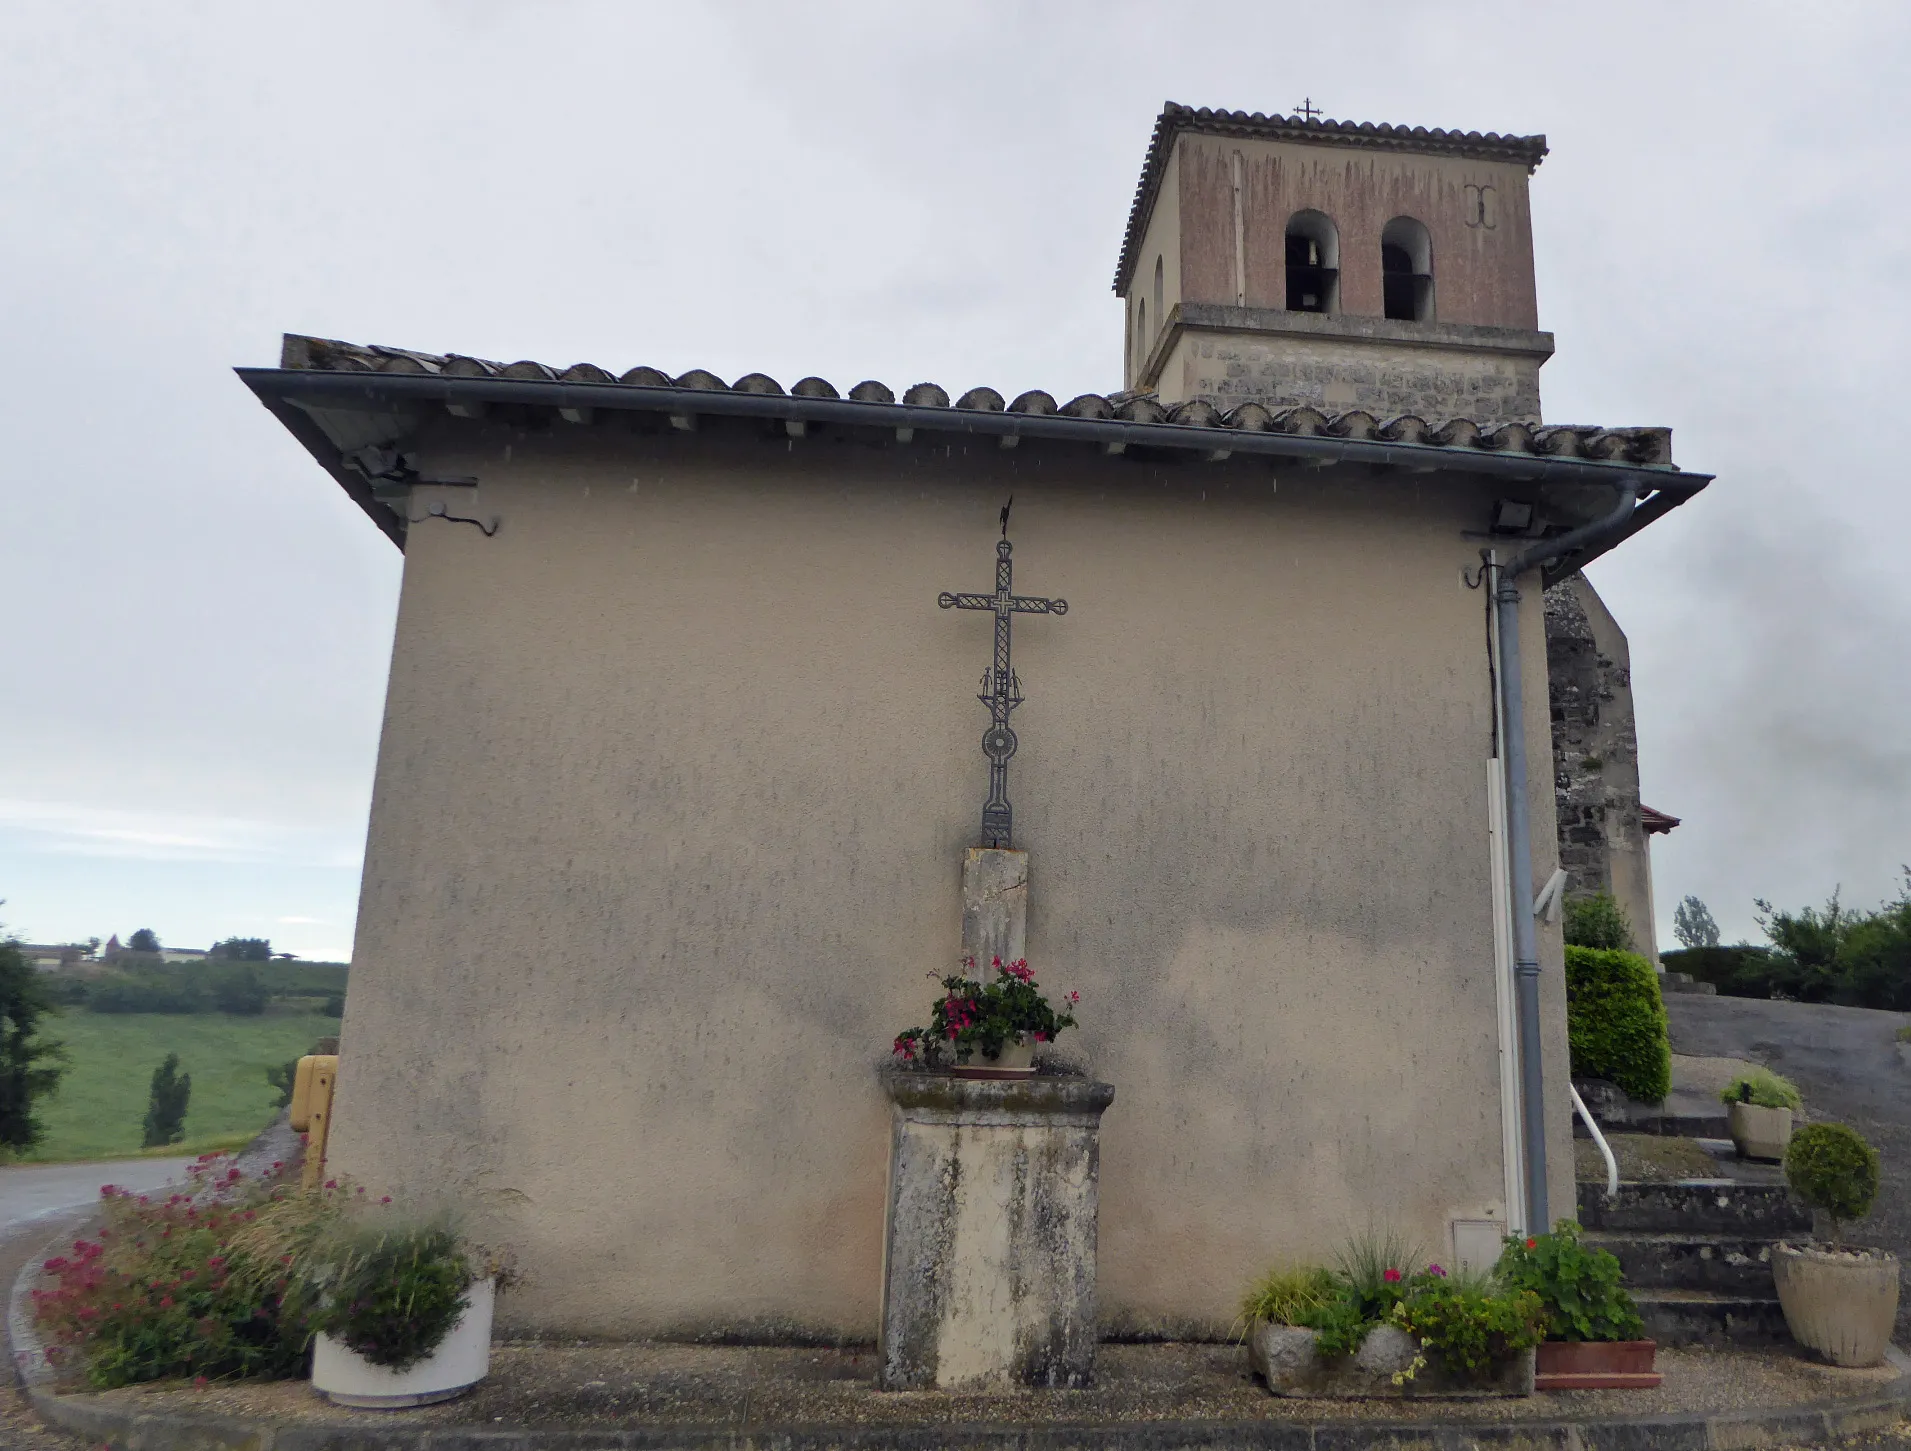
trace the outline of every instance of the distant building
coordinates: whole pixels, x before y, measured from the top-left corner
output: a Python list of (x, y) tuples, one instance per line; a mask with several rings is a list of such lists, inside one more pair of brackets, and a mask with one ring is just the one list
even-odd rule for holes
[(54, 972), (73, 966), (90, 959), (92, 949), (86, 944), (22, 944), (18, 945), (22, 954), (30, 965), (43, 972)]

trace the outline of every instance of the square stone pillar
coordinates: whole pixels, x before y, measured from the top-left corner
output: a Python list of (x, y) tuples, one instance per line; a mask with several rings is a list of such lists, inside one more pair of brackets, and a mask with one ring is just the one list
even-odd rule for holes
[(971, 848), (966, 851), (962, 877), (962, 956), (975, 959), (976, 975), (985, 983), (991, 980), (990, 966), (993, 958), (999, 956), (1005, 964), (1026, 958), (1026, 922), (1029, 873), (1027, 852), (1013, 849)]
[(885, 1388), (1004, 1392), (1029, 1387), (1079, 1387), (1091, 1384), (1097, 1343), (1096, 1306), (1099, 1122), (1115, 1091), (1111, 1085), (1076, 1077), (1040, 1076), (1022, 1080), (981, 1080), (893, 1069), (884, 1078), (894, 1108), (882, 1308), (880, 1384)]

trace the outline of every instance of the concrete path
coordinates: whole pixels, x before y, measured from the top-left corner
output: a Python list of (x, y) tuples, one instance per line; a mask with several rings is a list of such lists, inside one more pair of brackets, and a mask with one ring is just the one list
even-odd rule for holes
[[(1666, 997), (1674, 1053), (1750, 1059), (1794, 1079), (1803, 1094), (1807, 1119), (1848, 1123), (1877, 1148), (1882, 1160), (1883, 1184), (1872, 1214), (1853, 1229), (1852, 1238), (1892, 1248), (1911, 1269), (1911, 1066), (1899, 1052), (1894, 1033), (1911, 1015), (1868, 1009), (1727, 997), (1676, 994)], [(1897, 1338), (1901, 1344), (1911, 1340), (1911, 1282), (1901, 1294)]]
[(23, 1165), (0, 1168), (0, 1241), (33, 1231), (37, 1220), (97, 1201), (101, 1187), (109, 1183), (143, 1193), (171, 1181), (185, 1179), (186, 1167), (193, 1159), (154, 1158), (72, 1164)]

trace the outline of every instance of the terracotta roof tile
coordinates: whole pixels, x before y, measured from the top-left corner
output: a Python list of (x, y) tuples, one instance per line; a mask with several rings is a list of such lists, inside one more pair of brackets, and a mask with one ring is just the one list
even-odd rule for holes
[[(994, 388), (974, 387), (952, 405), (957, 410), (1153, 424), (1431, 445), (1453, 449), (1614, 461), (1653, 466), (1671, 466), (1670, 429), (1554, 425), (1535, 428), (1505, 420), (1454, 418), (1429, 421), (1410, 414), (1380, 420), (1362, 409), (1328, 412), (1312, 407), (1246, 402), (1224, 412), (1206, 400), (1191, 400), (1166, 408), (1153, 394), (1079, 395), (1059, 407), (1051, 393), (1027, 390), (1008, 405)], [(600, 366), (579, 362), (562, 371), (528, 360), (507, 365), (457, 354), (438, 355), (287, 335), (282, 362), (287, 369), (358, 373), (435, 374), (450, 378), (507, 378), (554, 383), (574, 382), (635, 388), (782, 395), (782, 386), (763, 372), (751, 372), (729, 385), (708, 370), (695, 369), (676, 377), (643, 365), (615, 376)], [(934, 383), (919, 382), (905, 391), (905, 406), (951, 408), (949, 392)], [(877, 406), (894, 404), (894, 391), (876, 380), (863, 380), (850, 390), (849, 401)], [(789, 390), (791, 397), (839, 400), (837, 388), (820, 377), (804, 377)]]

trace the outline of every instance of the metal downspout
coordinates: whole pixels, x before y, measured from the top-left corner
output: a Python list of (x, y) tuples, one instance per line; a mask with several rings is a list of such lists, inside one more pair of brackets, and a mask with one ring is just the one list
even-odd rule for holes
[(1630, 478), (1620, 488), (1614, 510), (1599, 520), (1527, 549), (1505, 565), (1494, 567), (1494, 598), (1501, 645), (1501, 681), (1507, 806), (1507, 850), (1512, 910), (1516, 1007), (1521, 1077), (1521, 1111), (1529, 1223), (1546, 1230), (1551, 1224), (1548, 1198), (1537, 950), (1533, 898), (1530, 818), (1527, 797), (1527, 768), (1519, 621), (1520, 591), (1517, 577), (1530, 568), (1557, 559), (1624, 527), (1637, 503), (1641, 483)]

